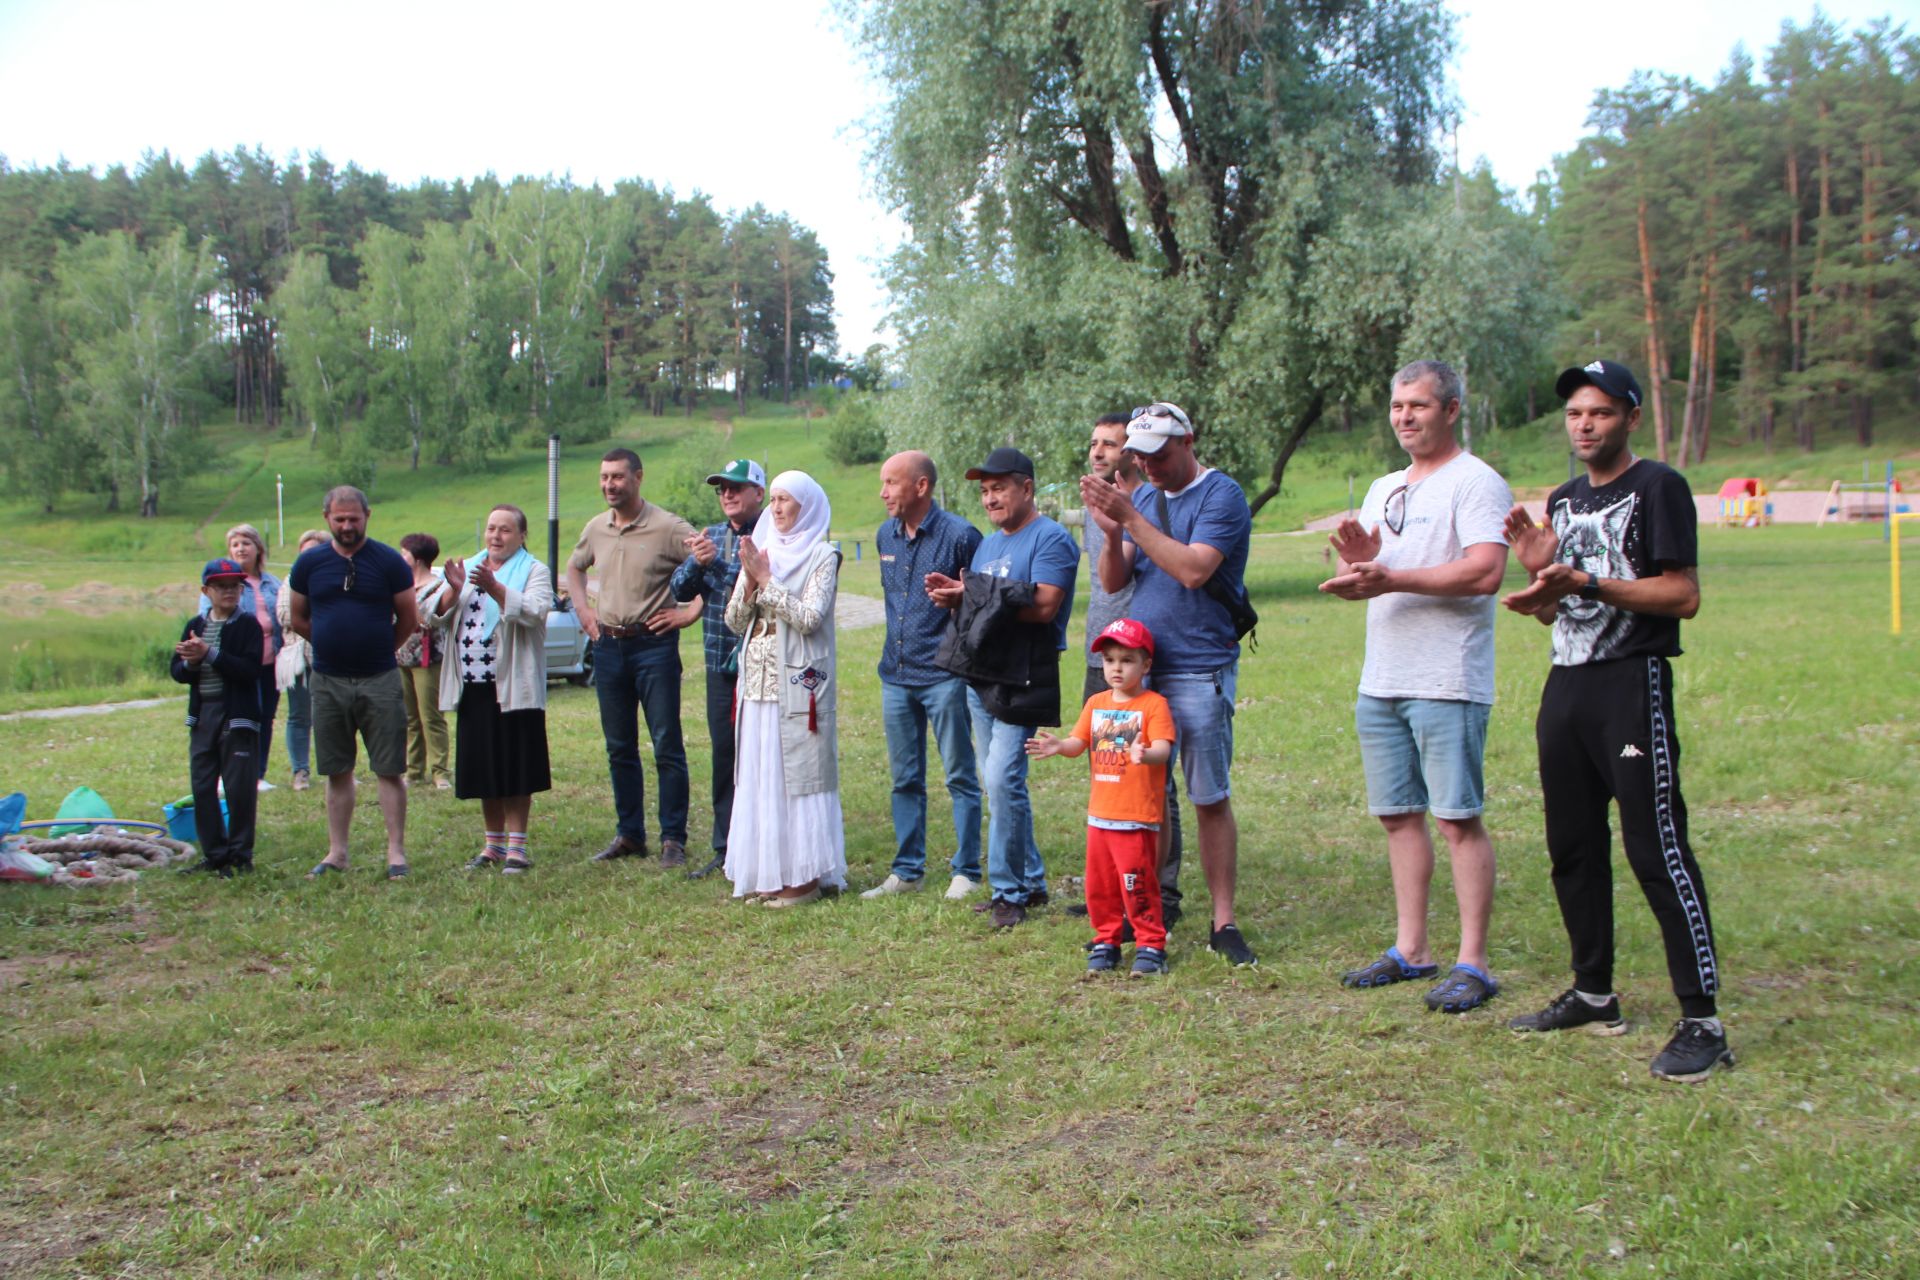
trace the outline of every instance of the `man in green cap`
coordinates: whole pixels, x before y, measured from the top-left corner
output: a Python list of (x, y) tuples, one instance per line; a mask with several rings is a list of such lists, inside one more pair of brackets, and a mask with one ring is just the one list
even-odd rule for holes
[(705, 481), (716, 488), (724, 520), (685, 540), (690, 555), (670, 579), (672, 598), (683, 603), (703, 598), (703, 643), (707, 685), (706, 713), (712, 752), (713, 857), (705, 866), (689, 872), (689, 878), (701, 879), (724, 867), (733, 800), (735, 744), (733, 715), (740, 639), (724, 623), (724, 612), (740, 569), (739, 545), (754, 529), (764, 502), (767, 478), (760, 463), (743, 458), (708, 476)]

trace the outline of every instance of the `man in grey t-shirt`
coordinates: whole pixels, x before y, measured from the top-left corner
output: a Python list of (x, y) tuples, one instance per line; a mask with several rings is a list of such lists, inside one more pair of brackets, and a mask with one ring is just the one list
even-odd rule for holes
[(1320, 590), (1341, 598), (1368, 601), (1366, 653), (1355, 711), (1370, 808), (1385, 827), (1397, 910), (1396, 941), (1377, 961), (1342, 975), (1343, 985), (1366, 988), (1438, 975), (1425, 921), (1435, 856), (1426, 820), (1430, 811), (1449, 849), (1461, 922), (1458, 962), (1425, 997), (1429, 1009), (1456, 1014), (1480, 1006), (1498, 991), (1485, 954), (1494, 878), (1494, 854), (1483, 821), (1483, 755), (1494, 676), (1494, 600), (1508, 557), (1503, 513), (1512, 503), (1510, 488), (1494, 470), (1462, 449), (1455, 436), (1464, 390), (1459, 374), (1442, 362), (1417, 361), (1400, 370), (1390, 383), (1392, 427), (1411, 464), (1373, 483), (1358, 516), (1343, 521), (1329, 540), (1342, 564)]

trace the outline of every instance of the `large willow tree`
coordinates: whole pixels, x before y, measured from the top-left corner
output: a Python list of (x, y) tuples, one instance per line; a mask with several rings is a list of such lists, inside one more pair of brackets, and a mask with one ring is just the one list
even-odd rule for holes
[(875, 0), (854, 10), (866, 44), (894, 91), (876, 153), (885, 189), (909, 218), (914, 240), (896, 264), (908, 390), (893, 403), (895, 437), (961, 458), (1007, 437), (1030, 449), (1055, 480), (1073, 471), (1092, 415), (1162, 397), (1182, 401), (1200, 422), (1204, 454), (1244, 477), (1267, 474), (1256, 505), (1277, 494), (1291, 452), (1328, 406), (1387, 379), (1417, 312), (1444, 313), (1411, 294), (1450, 283), (1429, 269), (1453, 210), (1433, 181), (1451, 25), (1438, 4), (1401, 0)]

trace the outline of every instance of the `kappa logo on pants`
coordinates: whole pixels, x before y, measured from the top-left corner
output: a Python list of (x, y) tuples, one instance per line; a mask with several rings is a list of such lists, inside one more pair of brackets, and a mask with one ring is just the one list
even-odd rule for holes
[(1620, 753), (1620, 758), (1637, 758), (1642, 757), (1646, 754), (1634, 744), (1630, 743), (1625, 745)]
[(1130, 872), (1124, 874), (1123, 879), (1125, 891), (1130, 893), (1137, 891), (1138, 874)]

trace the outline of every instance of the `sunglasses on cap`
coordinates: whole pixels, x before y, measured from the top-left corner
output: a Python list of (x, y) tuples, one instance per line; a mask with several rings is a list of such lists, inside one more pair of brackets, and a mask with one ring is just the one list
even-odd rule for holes
[(1177, 408), (1166, 404), (1158, 402), (1152, 405), (1131, 409), (1130, 422), (1144, 418), (1164, 418), (1177, 422), (1191, 433), (1191, 423), (1184, 413)]

